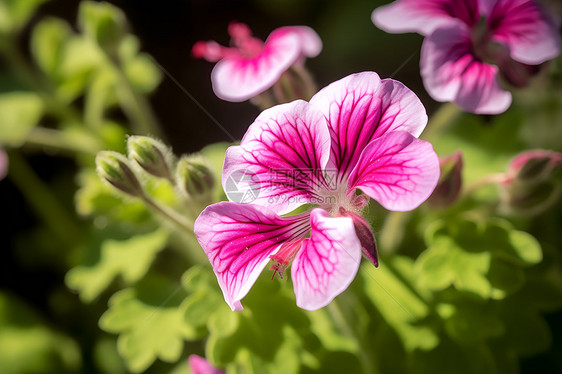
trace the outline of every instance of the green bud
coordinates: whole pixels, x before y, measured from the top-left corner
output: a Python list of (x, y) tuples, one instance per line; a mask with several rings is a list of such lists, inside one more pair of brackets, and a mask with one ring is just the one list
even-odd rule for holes
[(191, 155), (189, 156), (183, 156), (179, 161), (177, 165), (176, 172), (177, 184), (189, 197), (198, 197), (209, 194), (215, 185), (215, 181), (212, 173), (208, 166), (205, 158), (201, 155)]
[(428, 204), (434, 207), (446, 207), (452, 205), (457, 199), (460, 194), (462, 186), (462, 178), (463, 160), (461, 151), (458, 151), (453, 154), (440, 159), (440, 164), (441, 174), (437, 185), (434, 191), (428, 200)]
[(96, 157), (96, 168), (98, 175), (101, 179), (117, 189), (131, 196), (140, 197), (143, 195), (143, 189), (128, 159), (121, 154), (113, 151), (100, 151)]
[(144, 170), (148, 173), (154, 176), (167, 179), (173, 181), (171, 173), (173, 158), (172, 154), (168, 147), (161, 142), (152, 138), (144, 136), (130, 136), (127, 141), (128, 157), (134, 161)]

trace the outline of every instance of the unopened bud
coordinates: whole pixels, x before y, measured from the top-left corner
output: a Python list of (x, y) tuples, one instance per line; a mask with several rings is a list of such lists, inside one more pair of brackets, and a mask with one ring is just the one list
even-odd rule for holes
[(515, 180), (526, 182), (530, 182), (537, 181), (537, 179), (544, 180), (550, 178), (558, 167), (562, 164), (562, 154), (557, 152), (545, 150), (532, 150), (520, 154), (511, 161), (506, 174), (507, 179), (506, 183), (511, 183)]
[(560, 181), (555, 174), (559, 169), (562, 164), (562, 154), (556, 152), (544, 150), (532, 150), (521, 154), (515, 157), (510, 164), (505, 175), (505, 181), (500, 184), (503, 208), (508, 211), (523, 214), (537, 214), (549, 208), (559, 197), (562, 189)]
[(144, 136), (132, 136), (128, 138), (127, 143), (128, 155), (130, 159), (134, 161), (144, 170), (148, 173), (154, 176), (167, 179), (173, 181), (171, 173), (172, 155), (168, 147), (161, 142), (152, 138)]
[(97, 154), (96, 159), (96, 169), (99, 177), (104, 181), (108, 183), (115, 188), (131, 196), (140, 197), (143, 195), (143, 190), (141, 185), (130, 164), (130, 161), (125, 157), (119, 153), (112, 151), (102, 151)]
[(215, 182), (213, 175), (207, 164), (206, 160), (200, 155), (193, 155), (189, 156), (183, 156), (179, 161), (177, 165), (176, 172), (177, 183), (188, 196), (193, 197), (197, 197), (208, 194), (213, 189)]
[(428, 205), (435, 207), (446, 207), (452, 205), (457, 199), (459, 197), (462, 186), (462, 178), (463, 160), (461, 151), (458, 151), (453, 154), (440, 159), (440, 166), (441, 174), (437, 185), (434, 191), (428, 200)]

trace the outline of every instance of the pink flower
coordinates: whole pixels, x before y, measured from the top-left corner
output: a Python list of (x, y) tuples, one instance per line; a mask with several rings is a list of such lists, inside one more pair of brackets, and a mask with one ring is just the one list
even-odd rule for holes
[[(300, 100), (276, 106), (262, 112), (249, 128), (240, 145), (227, 149), (223, 173), (223, 185), (226, 191), (231, 176), (243, 171), (250, 176), (241, 188), (258, 192), (252, 204), (224, 202), (208, 206), (195, 221), (195, 234), (210, 260), (226, 301), (233, 310), (242, 310), (241, 301), (269, 261), (273, 260), (272, 270), (281, 274), (292, 262), (291, 273), (298, 307), (314, 310), (325, 306), (348, 287), (358, 271), (362, 250), (374, 265), (378, 265), (377, 251), (372, 231), (361, 215), (370, 197), (389, 210), (405, 211), (413, 209), (426, 200), (436, 186), (439, 176), (439, 161), (430, 143), (417, 138), (428, 122), (425, 109), (415, 94), (399, 82), (389, 79), (381, 80), (375, 72), (365, 72), (349, 76), (331, 84), (319, 92), (308, 102)], [(285, 215), (305, 204), (312, 204), (313, 209), (297, 215)]]
[(495, 114), (503, 112), (511, 105), (511, 94), (500, 86), (500, 76), (511, 84), (517, 86), (525, 85), (531, 75), (538, 70), (537, 66), (560, 55), (560, 36), (554, 21), (541, 8), (536, 0), (399, 0), (375, 10), (372, 15), (373, 22), (383, 30), (396, 33), (407, 32), (417, 32), (427, 37), (423, 43), (420, 62), (421, 74), (427, 91), (437, 101), (452, 101), (465, 110), (476, 113)]
[(1, 148), (0, 149), (0, 180), (1, 180), (7, 175), (8, 169), (8, 157), (5, 151)]
[(191, 354), (188, 359), (190, 369), (192, 374), (224, 374), (225, 372), (214, 367), (204, 358), (197, 355)]
[(199, 41), (193, 46), (192, 53), (195, 58), (203, 58), (211, 62), (217, 62), (211, 76), (214, 92), (221, 99), (234, 102), (241, 102), (254, 97), (272, 87), (291, 66), (302, 66), (306, 57), (316, 57), (322, 49), (322, 42), (314, 30), (305, 26), (291, 26), (278, 28), (271, 33), (265, 42), (254, 37), (246, 24), (235, 22), (231, 22), (228, 28), (232, 47), (224, 47), (213, 41)]

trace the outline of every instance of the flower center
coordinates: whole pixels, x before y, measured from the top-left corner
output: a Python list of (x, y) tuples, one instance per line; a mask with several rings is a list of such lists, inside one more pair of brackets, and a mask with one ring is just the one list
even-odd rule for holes
[(352, 212), (358, 215), (361, 215), (364, 209), (368, 205), (369, 198), (362, 193), (356, 195), (355, 191), (349, 191), (347, 183), (344, 183), (336, 188), (324, 188), (318, 193), (319, 199), (318, 203), (320, 207), (328, 212), (333, 217), (338, 216), (342, 210)]

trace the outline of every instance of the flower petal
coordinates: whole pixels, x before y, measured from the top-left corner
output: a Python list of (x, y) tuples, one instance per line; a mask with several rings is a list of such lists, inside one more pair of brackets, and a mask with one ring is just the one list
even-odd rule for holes
[(188, 361), (191, 372), (191, 374), (224, 374), (225, 372), (216, 368), (211, 365), (209, 361), (204, 358), (194, 354), (189, 356)]
[(234, 193), (255, 192), (253, 203), (266, 206), (280, 214), (287, 213), (304, 204), (314, 202), (315, 192), (324, 185), (323, 170), (327, 163), (330, 153), (330, 137), (324, 118), (321, 113), (302, 100), (298, 100), (291, 103), (279, 105), (263, 111), (249, 128), (240, 145), (228, 148), (223, 173), (223, 187), (232, 201), (232, 178), (241, 173), (250, 174), (245, 185), (236, 184)]
[(1, 180), (7, 175), (8, 171), (8, 157), (5, 151), (1, 148), (0, 149), (0, 180)]
[(314, 310), (324, 307), (328, 304), (338, 295), (346, 289), (355, 277), (358, 270), (361, 258), (361, 244), (355, 232), (352, 219), (348, 217), (341, 217), (331, 218), (324, 209), (316, 208), (311, 213), (311, 238), (303, 241), (303, 247), (298, 253), (292, 265), (291, 274), (295, 290), (297, 305), (303, 309)]
[(233, 311), (243, 309), (240, 301), (247, 293), (263, 269), (269, 261), (269, 256), (283, 243), (289, 240), (302, 238), (309, 229), (309, 219), (307, 214), (285, 218), (280, 217), (273, 212), (265, 208), (247, 204), (239, 204), (228, 202), (224, 202), (208, 206), (196, 220), (194, 229), (197, 239), (203, 248), (210, 261), (224, 295), (226, 301)]
[(316, 57), (321, 51), (323, 46), (320, 38), (316, 32), (312, 28), (305, 26), (285, 26), (287, 27), (282, 27), (275, 30), (269, 35), (268, 41), (275, 38), (279, 37), (283, 37), (285, 33), (292, 33), (296, 34), (299, 38), (299, 42), (301, 50), (301, 55), (308, 57)]
[(420, 67), (425, 88), (434, 99), (441, 102), (452, 101), (468, 112), (483, 114), (495, 114), (504, 112), (511, 105), (511, 94), (500, 87), (498, 80), (498, 68), (480, 61), (473, 53), (472, 44), (469, 32), (465, 25), (457, 23), (441, 27), (424, 40), (422, 47)]
[(389, 4), (375, 9), (372, 14), (372, 21), (378, 27), (391, 33), (417, 32), (423, 35), (428, 35), (438, 27), (454, 19), (458, 19), (470, 26), (475, 26), (479, 19), (479, 5), (477, 0), (399, 0)]
[(440, 172), (439, 159), (429, 142), (418, 139), (403, 131), (395, 131), (375, 140), (366, 147), (356, 167), (350, 175), (349, 184), (349, 189), (358, 188), (377, 201), (386, 209), (398, 211), (407, 211), (416, 208), (430, 196), (438, 181)]
[(223, 100), (238, 102), (247, 100), (269, 89), (292, 64), (299, 59), (301, 52), (300, 37), (295, 33), (283, 33), (267, 40), (261, 53), (255, 57), (249, 58), (239, 55), (235, 55), (224, 58), (215, 65), (211, 77), (215, 94)]
[(363, 149), (373, 140), (390, 131), (399, 130), (407, 131), (415, 136), (419, 136), (428, 121), (425, 109), (417, 96), (400, 82), (390, 79), (381, 80), (375, 72), (364, 72), (351, 75), (333, 83), (320, 91), (311, 99), (310, 103), (319, 109), (327, 119), (331, 137), (331, 160), (327, 168), (336, 168), (342, 178), (349, 174), (355, 165)]
[(529, 0), (498, 0), (492, 10), (488, 19), (488, 25), (494, 40), (505, 43), (509, 46), (511, 57), (515, 60), (527, 64), (536, 65), (554, 58), (561, 53), (561, 44), (560, 35), (554, 22), (540, 7), (537, 1)]

